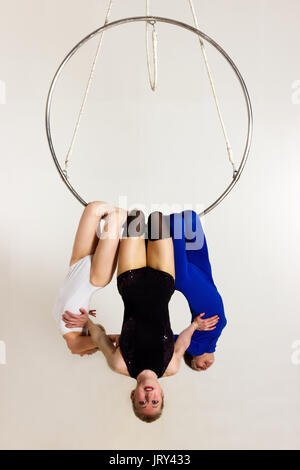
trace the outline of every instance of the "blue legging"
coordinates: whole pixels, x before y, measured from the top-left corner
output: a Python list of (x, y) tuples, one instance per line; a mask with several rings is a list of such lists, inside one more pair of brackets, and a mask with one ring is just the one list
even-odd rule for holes
[(194, 211), (185, 211), (181, 213), (171, 214), (170, 219), (171, 234), (173, 239), (174, 247), (175, 269), (175, 289), (183, 293), (189, 304), (192, 316), (192, 320), (201, 313), (205, 313), (204, 319), (217, 315), (220, 317), (215, 329), (211, 331), (195, 331), (187, 352), (194, 356), (201, 355), (205, 353), (214, 353), (217, 341), (221, 333), (227, 322), (225, 316), (223, 302), (221, 297), (213, 281), (206, 240), (200, 219)]

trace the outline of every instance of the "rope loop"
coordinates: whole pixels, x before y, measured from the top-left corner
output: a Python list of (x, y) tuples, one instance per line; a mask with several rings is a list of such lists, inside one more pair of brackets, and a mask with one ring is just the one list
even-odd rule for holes
[[(157, 62), (158, 62), (157, 57), (157, 51), (158, 41), (156, 27), (156, 21), (152, 20), (146, 21), (146, 45), (147, 61), (148, 75), (149, 81), (152, 91), (155, 91), (157, 87), (157, 79), (158, 75), (157, 71), (158, 67)], [(151, 64), (149, 40), (149, 25), (153, 26), (152, 27), (152, 50), (153, 70), (153, 74), (151, 68)], [(150, 0), (146, 0), (146, 16), (150, 16)]]

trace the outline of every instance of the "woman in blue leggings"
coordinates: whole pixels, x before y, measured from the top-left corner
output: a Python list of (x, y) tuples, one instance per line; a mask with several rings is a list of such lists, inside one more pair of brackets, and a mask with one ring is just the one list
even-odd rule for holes
[(183, 293), (189, 304), (192, 316), (192, 322), (197, 315), (202, 314), (203, 319), (213, 317), (217, 315), (218, 319), (217, 325), (207, 331), (195, 331), (192, 337), (191, 343), (184, 356), (186, 364), (194, 370), (199, 371), (208, 369), (214, 362), (214, 354), (217, 342), (227, 322), (225, 316), (222, 299), (214, 283), (209, 258), (206, 240), (199, 216), (193, 211), (185, 211), (181, 213), (171, 214), (170, 219), (171, 234), (173, 239), (175, 264), (175, 289)]

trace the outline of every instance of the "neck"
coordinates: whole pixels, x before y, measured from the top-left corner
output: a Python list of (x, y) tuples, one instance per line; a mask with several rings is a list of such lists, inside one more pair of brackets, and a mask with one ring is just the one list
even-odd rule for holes
[(138, 375), (136, 379), (138, 384), (148, 379), (157, 380), (158, 380), (157, 374), (154, 372), (150, 370), (144, 370)]

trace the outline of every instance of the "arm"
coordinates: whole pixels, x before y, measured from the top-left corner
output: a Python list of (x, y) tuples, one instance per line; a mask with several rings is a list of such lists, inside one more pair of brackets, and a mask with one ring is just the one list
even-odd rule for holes
[[(209, 308), (205, 316), (209, 319), (214, 312), (218, 312), (219, 320), (212, 331), (196, 331), (193, 337), (190, 345), (187, 352), (193, 356), (197, 356), (201, 355), (205, 353), (214, 353), (216, 349), (216, 345), (218, 340), (221, 335), (223, 330), (227, 323), (225, 315), (223, 303), (222, 299), (220, 295), (211, 295)], [(197, 316), (197, 312), (191, 308), (192, 318), (193, 320)]]
[(68, 347), (72, 353), (73, 354), (83, 355), (93, 353), (91, 352), (96, 352), (96, 346), (91, 337), (87, 336), (83, 336), (81, 333), (75, 332), (71, 332), (64, 335), (64, 338), (66, 342)]
[(96, 325), (88, 318), (87, 325), (88, 329), (91, 335), (91, 338), (93, 342), (99, 349), (104, 355), (106, 359), (109, 366), (114, 370), (114, 355), (116, 351), (116, 348), (113, 343), (105, 332), (100, 327)]
[(217, 326), (215, 332), (210, 334), (211, 335), (204, 336), (204, 332), (203, 332), (199, 334), (203, 334), (203, 340), (204, 338), (207, 340), (207, 344), (204, 352), (209, 354), (214, 353), (216, 349), (217, 343), (221, 335), (223, 330), (225, 327), (227, 323), (225, 316), (221, 316), (220, 321), (219, 321)]
[[(88, 315), (95, 316), (95, 310), (91, 310), (87, 312), (81, 308), (81, 315), (73, 314), (69, 311), (65, 311), (62, 318), (65, 323), (66, 327), (71, 331), (63, 336), (66, 342), (68, 347), (73, 354), (77, 354), (82, 355), (94, 353), (98, 350), (95, 344), (90, 336), (87, 336), (87, 330), (86, 326), (87, 320)], [(84, 328), (81, 333), (77, 331), (73, 331), (71, 330), (76, 327)]]
[(192, 211), (185, 211), (183, 214), (184, 220), (185, 232), (186, 246), (186, 250), (188, 261), (201, 269), (206, 272), (211, 280), (213, 280), (212, 277), (211, 265), (210, 264), (207, 244), (202, 225), (199, 217), (196, 212)]
[(170, 224), (171, 234), (173, 241), (174, 250), (175, 270), (175, 276), (177, 288), (181, 280), (187, 279), (188, 271), (188, 262), (185, 244), (184, 220), (182, 213), (175, 213), (170, 215)]
[(192, 322), (187, 328), (180, 333), (176, 341), (175, 345), (174, 352), (177, 356), (181, 358), (188, 347), (189, 347), (193, 333), (196, 331), (197, 327), (196, 323)]
[(126, 365), (121, 353), (120, 349), (117, 344), (119, 338), (116, 338), (116, 346), (114, 346), (113, 342), (109, 336), (110, 335), (106, 335), (105, 330), (99, 326), (94, 324), (89, 318), (87, 325), (93, 341), (99, 349), (104, 355), (110, 368), (114, 371), (123, 375), (129, 375)]
[(202, 313), (196, 317), (188, 327), (180, 333), (175, 343), (174, 352), (173, 356), (168, 366), (164, 375), (165, 376), (175, 375), (178, 371), (180, 366), (181, 359), (184, 353), (190, 345), (193, 334), (197, 331), (211, 331), (215, 329), (217, 324), (219, 320), (218, 315), (207, 319), (201, 319), (206, 314)]
[[(129, 375), (125, 362), (118, 347), (119, 335), (106, 335), (105, 329), (100, 325), (94, 324), (89, 318), (89, 314), (85, 309), (80, 309), (82, 315), (75, 315), (68, 311), (63, 315), (63, 319), (68, 328), (83, 327), (87, 327), (91, 337), (81, 337), (84, 339), (88, 339), (93, 346), (91, 349), (97, 349), (103, 352), (109, 366), (114, 371), (124, 375)], [(92, 312), (91, 316), (95, 316)], [(116, 346), (113, 345), (115, 341)]]
[(119, 342), (120, 334), (112, 334), (114, 335), (108, 334), (110, 335), (107, 335), (109, 339), (110, 339), (113, 344), (115, 344), (116, 348), (120, 347), (119, 346)]
[(196, 325), (193, 321), (186, 329), (181, 332), (177, 339), (175, 343), (174, 349), (174, 353), (170, 362), (163, 376), (164, 377), (174, 375), (178, 372), (180, 365), (181, 359), (185, 351), (189, 346), (192, 336), (196, 329)]
[(204, 332), (205, 331), (209, 332), (215, 330), (216, 326), (219, 321), (219, 317), (216, 315), (212, 317), (205, 319), (201, 318), (206, 314), (204, 312), (196, 317), (192, 322), (190, 326), (181, 332), (177, 339), (175, 344), (175, 348), (174, 352), (181, 357), (182, 357), (184, 353), (190, 345), (192, 337), (195, 331), (200, 331)]

